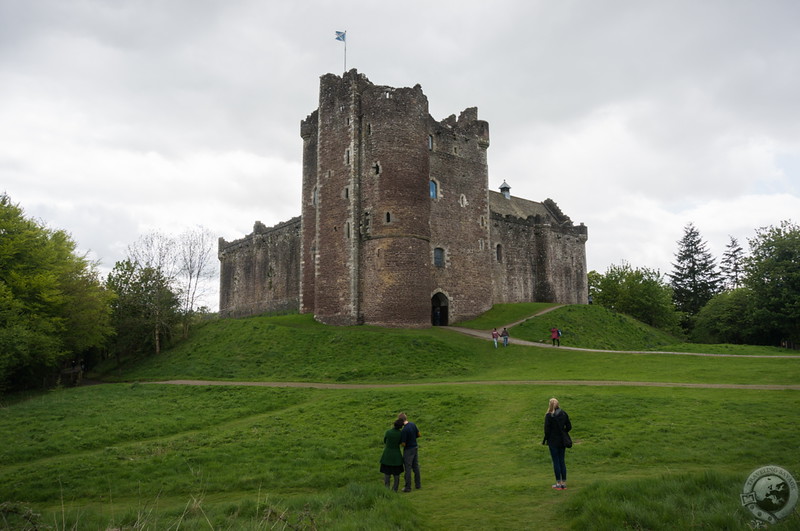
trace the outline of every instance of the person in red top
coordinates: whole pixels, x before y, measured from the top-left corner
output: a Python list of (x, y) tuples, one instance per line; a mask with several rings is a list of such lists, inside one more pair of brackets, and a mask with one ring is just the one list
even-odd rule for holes
[(551, 329), (551, 338), (553, 346), (560, 346), (560, 333), (559, 329), (555, 327)]
[(494, 328), (491, 334), (492, 340), (493, 338), (495, 348), (498, 348), (498, 342), (499, 334), (496, 328)]

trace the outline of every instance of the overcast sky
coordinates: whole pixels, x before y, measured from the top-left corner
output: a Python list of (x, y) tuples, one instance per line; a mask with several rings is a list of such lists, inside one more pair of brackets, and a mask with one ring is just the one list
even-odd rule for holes
[(574, 222), (588, 225), (587, 259), (590, 271), (622, 263), (669, 272), (684, 227), (692, 221), (718, 258), (731, 235), (744, 246), (757, 228), (800, 217), (800, 3), (795, 0), (583, 1), (553, 0), (434, 1), (272, 0), (0, 0), (0, 187), (31, 216), (71, 233), (77, 244), (108, 271), (142, 233), (157, 229), (170, 234), (198, 224), (231, 241), (246, 235), (257, 219), (269, 226), (300, 214), (301, 154), (300, 121), (317, 107), (320, 75), (344, 72), (344, 44), (333, 39), (335, 30), (347, 31), (347, 69), (356, 68), (377, 85), (421, 86), (438, 121), (473, 105), (490, 125), (489, 184), (495, 190), (505, 179), (513, 195), (539, 201), (551, 197)]

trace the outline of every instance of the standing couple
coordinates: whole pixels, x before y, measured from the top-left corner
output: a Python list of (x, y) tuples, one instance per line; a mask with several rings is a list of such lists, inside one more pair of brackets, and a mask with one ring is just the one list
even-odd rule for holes
[[(417, 438), (421, 436), (417, 427), (413, 422), (409, 422), (405, 413), (400, 413), (394, 423), (393, 427), (386, 431), (384, 438), (385, 447), (380, 460), (380, 470), (384, 475), (384, 483), (386, 487), (398, 491), (400, 474), (405, 472), (405, 484), (403, 492), (411, 492), (412, 470), (416, 489), (421, 489), (421, 482), (419, 468)], [(390, 487), (390, 477), (394, 475), (394, 485)], [(401, 453), (400, 447), (404, 448)]]

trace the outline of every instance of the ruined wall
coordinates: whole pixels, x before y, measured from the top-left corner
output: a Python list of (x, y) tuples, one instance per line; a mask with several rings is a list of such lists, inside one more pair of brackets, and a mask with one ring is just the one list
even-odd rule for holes
[(300, 218), (296, 217), (284, 223), (268, 228), (259, 222), (255, 223), (253, 233), (241, 239), (229, 243), (220, 237), (218, 247), (218, 257), (220, 261), (220, 317), (236, 317), (278, 311), (296, 311), (299, 305), (300, 273)]
[(494, 192), (490, 192), (491, 214), (491, 236), (493, 247), (493, 258), (492, 271), (494, 303), (539, 302), (556, 302), (568, 304), (588, 303), (588, 286), (585, 247), (589, 232), (584, 225), (574, 226), (569, 218), (563, 214), (551, 199), (541, 203), (529, 201), (517, 197), (506, 198)]
[[(432, 286), (431, 296), (439, 292), (446, 298), (447, 308), (446, 312), (447, 322), (456, 322), (474, 317), (490, 309), (492, 304), (491, 256), (488, 218), (489, 214), (487, 190), (488, 182), (487, 149), (489, 145), (489, 128), (485, 121), (477, 120), (477, 108), (468, 108), (457, 118), (452, 116), (440, 122), (430, 121), (428, 144), (431, 161), (428, 187), (431, 206), (431, 242), (430, 246)], [(437, 265), (434, 260), (437, 248), (442, 250), (444, 261)]]

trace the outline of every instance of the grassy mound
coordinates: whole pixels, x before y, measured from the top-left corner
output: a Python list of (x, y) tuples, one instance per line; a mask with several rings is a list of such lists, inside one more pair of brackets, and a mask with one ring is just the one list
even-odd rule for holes
[(562, 330), (561, 344), (568, 346), (613, 350), (650, 350), (679, 342), (678, 338), (642, 323), (626, 315), (614, 312), (603, 307), (594, 305), (569, 305), (551, 311), (513, 327), (513, 336), (530, 341), (546, 343), (550, 343), (550, 329), (554, 327)]
[(207, 379), (241, 381), (315, 381), (338, 382), (381, 381), (387, 383), (440, 378), (470, 373), (474, 370), (474, 338), (446, 338), (438, 329), (416, 330), (380, 328), (367, 326), (347, 327), (333, 327), (319, 324), (309, 315), (284, 316), (267, 316), (211, 321), (196, 329), (190, 338), (162, 354), (129, 361), (120, 372), (114, 360), (108, 360), (90, 376), (110, 381), (183, 379)]

